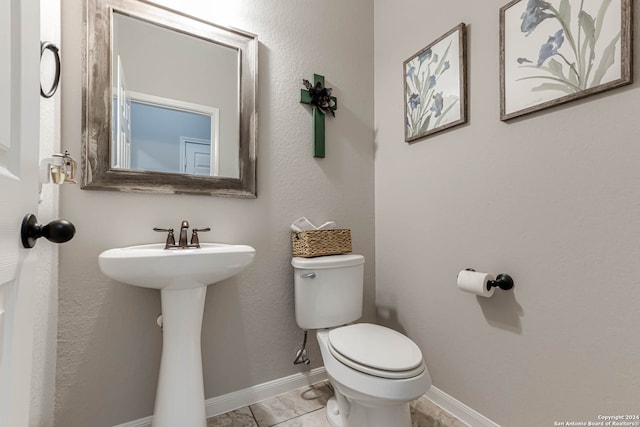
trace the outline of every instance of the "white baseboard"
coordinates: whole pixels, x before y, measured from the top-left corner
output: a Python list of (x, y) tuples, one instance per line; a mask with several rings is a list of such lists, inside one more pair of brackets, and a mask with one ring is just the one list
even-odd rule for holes
[(467, 424), (471, 427), (500, 427), (500, 426), (476, 411), (434, 386), (433, 385), (425, 395), (425, 397), (446, 411)]
[[(207, 418), (218, 415), (253, 404), (261, 401), (296, 389), (302, 387), (316, 383), (327, 379), (326, 371), (324, 367), (320, 367), (307, 372), (295, 374), (230, 393), (209, 399), (205, 400), (205, 408)], [(115, 427), (151, 427), (152, 417), (151, 416), (114, 426)]]
[(295, 374), (251, 387), (224, 395), (209, 399), (205, 401), (207, 417), (215, 416), (262, 401), (269, 398), (309, 385), (328, 379), (324, 366), (307, 372)]
[[(304, 373), (295, 374), (230, 393), (205, 400), (206, 417), (211, 417), (244, 407), (307, 385), (313, 384), (327, 379), (325, 367), (320, 367)], [(462, 421), (473, 427), (500, 427), (500, 426), (434, 386), (424, 395), (429, 400)], [(151, 416), (117, 425), (113, 427), (151, 427), (152, 417)]]

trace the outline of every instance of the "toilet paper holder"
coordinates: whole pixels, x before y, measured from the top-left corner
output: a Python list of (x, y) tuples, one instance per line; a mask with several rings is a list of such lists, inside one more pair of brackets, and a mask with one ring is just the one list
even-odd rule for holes
[[(514, 282), (511, 276), (505, 273), (500, 273), (502, 274), (498, 274), (495, 280), (491, 280), (487, 282), (487, 291), (494, 287), (498, 287), (503, 290), (511, 290), (514, 286)], [(467, 268), (466, 271), (477, 271), (471, 268)]]

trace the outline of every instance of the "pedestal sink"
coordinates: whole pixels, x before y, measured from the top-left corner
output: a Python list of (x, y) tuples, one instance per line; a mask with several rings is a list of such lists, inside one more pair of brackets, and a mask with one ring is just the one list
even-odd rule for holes
[(163, 340), (161, 364), (152, 425), (154, 427), (206, 427), (206, 420), (201, 352), (201, 338), (202, 320), (207, 286), (242, 272), (253, 260), (256, 251), (251, 246), (210, 243), (202, 243), (200, 248), (164, 250), (164, 244), (153, 244), (111, 249), (99, 254), (99, 266), (103, 273), (110, 278), (130, 285), (161, 290), (161, 298), (163, 322)]

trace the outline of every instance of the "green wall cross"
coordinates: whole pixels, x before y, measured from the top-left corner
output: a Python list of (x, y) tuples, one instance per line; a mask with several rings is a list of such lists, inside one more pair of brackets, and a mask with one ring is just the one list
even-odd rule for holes
[[(318, 108), (312, 105), (313, 109), (314, 135), (313, 133), (314, 149), (314, 157), (321, 158), (325, 158), (325, 114)], [(312, 97), (308, 90), (302, 89), (301, 88), (300, 101), (302, 103), (311, 105), (312, 101)], [(323, 75), (314, 74), (314, 79), (313, 83), (314, 87), (318, 82), (324, 87), (325, 80)], [(337, 110), (337, 98), (331, 96), (331, 100), (333, 100), (334, 104), (331, 108), (333, 110)]]

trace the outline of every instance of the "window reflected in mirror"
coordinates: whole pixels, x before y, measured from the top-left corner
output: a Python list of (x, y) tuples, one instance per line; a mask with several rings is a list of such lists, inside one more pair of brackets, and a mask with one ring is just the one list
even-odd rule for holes
[(112, 87), (113, 91), (113, 128), (111, 148), (111, 164), (113, 168), (123, 169), (239, 178), (239, 53), (237, 49), (214, 43), (119, 13), (113, 13)]

